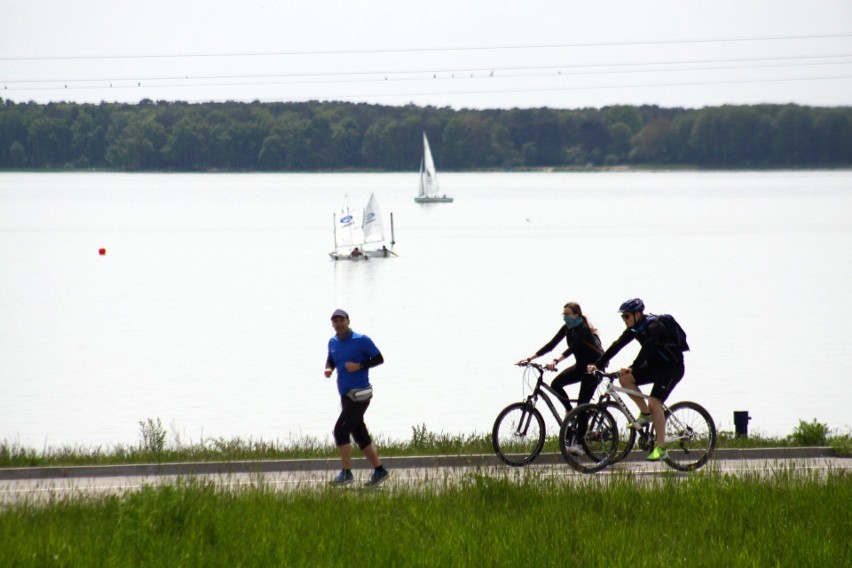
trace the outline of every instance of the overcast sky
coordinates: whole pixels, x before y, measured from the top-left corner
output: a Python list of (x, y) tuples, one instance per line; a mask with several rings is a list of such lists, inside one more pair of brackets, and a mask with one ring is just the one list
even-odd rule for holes
[(644, 104), (694, 108), (727, 104), (786, 103), (820, 106), (852, 105), (852, 0), (781, 1), (777, 0), (648, 1), (436, 0), (415, 3), (402, 0), (277, 2), (273, 0), (190, 1), (0, 0), (0, 98), (16, 101), (137, 102), (142, 99), (192, 101), (265, 101), (337, 100), (395, 105), (416, 104), (461, 108), (600, 107), (613, 104)]

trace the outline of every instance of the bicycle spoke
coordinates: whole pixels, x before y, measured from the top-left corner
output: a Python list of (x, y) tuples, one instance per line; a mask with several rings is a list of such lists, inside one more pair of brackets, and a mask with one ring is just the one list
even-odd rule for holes
[(492, 445), (498, 457), (510, 466), (523, 466), (533, 461), (540, 453), (544, 444), (546, 433), (543, 418), (537, 409), (526, 403), (516, 403), (503, 410), (496, 420), (492, 432)]
[(612, 463), (620, 461), (627, 457), (635, 444), (637, 433), (630, 425), (632, 422), (629, 416), (627, 416), (618, 404), (612, 401), (604, 403), (604, 406), (614, 419), (617, 425), (618, 431), (618, 449), (612, 459)]
[(671, 412), (666, 423), (666, 446), (668, 454), (667, 464), (676, 469), (683, 471), (692, 471), (703, 466), (711, 456), (716, 444), (716, 431), (712, 419), (705, 409), (699, 405), (691, 402), (681, 402), (675, 404), (670, 408)]
[(608, 465), (615, 454), (618, 447), (618, 428), (614, 419), (603, 407), (589, 404), (579, 406), (573, 410), (566, 418), (560, 431), (560, 449), (566, 462), (575, 470), (584, 473), (592, 473), (598, 471)]

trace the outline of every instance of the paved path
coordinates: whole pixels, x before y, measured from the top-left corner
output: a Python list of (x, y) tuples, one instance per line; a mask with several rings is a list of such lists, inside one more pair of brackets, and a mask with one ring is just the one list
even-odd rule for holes
[[(118, 494), (148, 486), (174, 484), (183, 479), (209, 481), (224, 487), (237, 488), (262, 483), (281, 490), (298, 490), (325, 487), (339, 467), (337, 459), (311, 459), (307, 460), (284, 460), (130, 465), (0, 469), (0, 505), (70, 496), (90, 496)], [(472, 474), (519, 480), (534, 476), (581, 482), (594, 477), (605, 480), (625, 473), (649, 481), (674, 474), (685, 478), (691, 474), (680, 474), (660, 463), (644, 462), (643, 454), (635, 453), (631, 458), (592, 476), (577, 473), (567, 467), (559, 454), (542, 454), (533, 465), (523, 468), (512, 468), (504, 465), (493, 455), (407, 457), (384, 458), (384, 463), (393, 472), (385, 487), (416, 487), (423, 484), (431, 486), (453, 485), (462, 481)], [(852, 471), (852, 459), (834, 457), (831, 448), (795, 448), (791, 449), (718, 450), (704, 470), (726, 473), (771, 475), (783, 468), (819, 474), (834, 470)], [(354, 459), (354, 471), (359, 482), (366, 481), (369, 471), (366, 462)]]

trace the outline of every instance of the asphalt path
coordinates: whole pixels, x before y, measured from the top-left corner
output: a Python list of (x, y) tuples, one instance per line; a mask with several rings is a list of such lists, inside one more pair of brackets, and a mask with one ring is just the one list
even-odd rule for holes
[[(146, 486), (172, 485), (192, 481), (210, 482), (222, 487), (237, 489), (260, 484), (278, 490), (315, 490), (326, 487), (340, 467), (338, 459), (248, 461), (28, 468), (0, 468), (0, 505), (28, 502), (48, 501), (70, 497), (95, 497), (137, 491)], [(448, 487), (461, 483), (475, 475), (522, 481), (533, 476), (540, 478), (563, 479), (567, 482), (583, 482), (594, 477), (605, 481), (628, 475), (647, 482), (672, 477), (688, 478), (690, 474), (676, 472), (664, 464), (644, 461), (644, 454), (636, 452), (626, 460), (591, 476), (577, 473), (566, 466), (560, 454), (542, 454), (532, 465), (521, 468), (506, 467), (493, 455), (387, 457), (383, 461), (392, 474), (382, 488)], [(823, 475), (829, 472), (852, 469), (852, 459), (835, 457), (832, 448), (783, 448), (773, 449), (718, 450), (703, 470), (736, 475), (772, 475), (780, 471)], [(352, 464), (356, 479), (355, 487), (363, 485), (369, 476), (370, 468), (363, 459), (355, 459)]]

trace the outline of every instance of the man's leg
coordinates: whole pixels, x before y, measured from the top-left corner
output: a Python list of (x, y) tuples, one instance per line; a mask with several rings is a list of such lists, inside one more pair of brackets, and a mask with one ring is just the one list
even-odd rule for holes
[(656, 446), (658, 447), (665, 448), (665, 430), (666, 420), (663, 408), (663, 403), (658, 399), (654, 397), (649, 397), (649, 405), (656, 434)]
[(342, 469), (347, 470), (351, 470), (351, 465), (352, 455), (353, 451), (351, 443), (346, 444), (338, 447), (341, 458), (342, 465)]
[[(377, 454), (377, 451), (374, 444), (370, 444), (362, 449), (362, 451), (365, 457), (374, 469), (380, 467), (382, 464)], [(351, 451), (351, 445), (350, 448)]]
[[(619, 381), (622, 387), (633, 391), (637, 391), (641, 392), (636, 383), (636, 380), (632, 372), (625, 373), (619, 377)], [(652, 413), (646, 403), (644, 398), (637, 396), (629, 395), (631, 399), (635, 402), (641, 413), (646, 414)]]
[(656, 434), (656, 445), (661, 448), (665, 448), (665, 431), (666, 419), (663, 407), (663, 403), (668, 397), (672, 390), (679, 382), (683, 375), (683, 367), (679, 369), (676, 368), (660, 374), (668, 377), (654, 381), (654, 385), (650, 394), (649, 403), (652, 414), (653, 422)]

